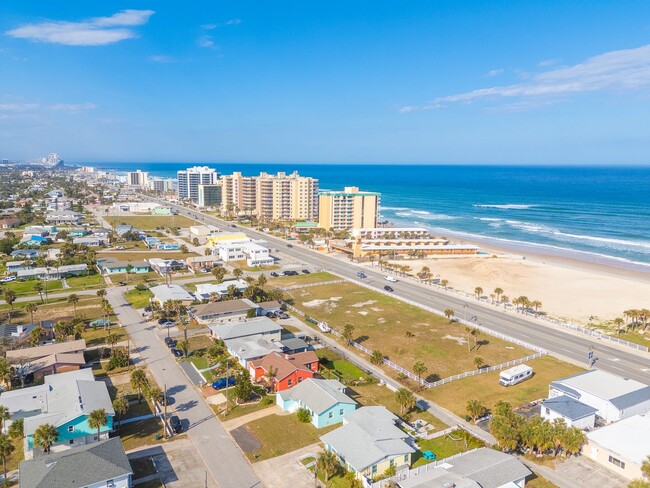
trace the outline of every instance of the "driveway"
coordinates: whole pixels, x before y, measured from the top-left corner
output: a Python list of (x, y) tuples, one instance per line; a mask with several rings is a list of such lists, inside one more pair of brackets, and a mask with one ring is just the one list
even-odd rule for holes
[(123, 324), (148, 367), (151, 374), (161, 388), (166, 387), (168, 391), (175, 399), (175, 414), (180, 417), (191, 441), (210, 474), (219, 488), (261, 488), (261, 484), (250, 464), (221, 425), (198, 391), (193, 387), (163, 342), (156, 337), (155, 326), (143, 322), (142, 318), (125, 299), (120, 289), (115, 288), (107, 290), (107, 297), (114, 309), (119, 321)]
[(315, 456), (322, 448), (321, 444), (317, 443), (311, 445), (287, 454), (253, 464), (255, 470), (264, 483), (267, 488), (285, 488), (289, 487), (298, 488), (309, 487), (314, 486), (314, 479), (312, 474), (300, 463), (300, 459), (309, 456)]
[(553, 469), (543, 466), (538, 466), (533, 463), (520, 457), (520, 460), (530, 468), (540, 475), (562, 488), (589, 488), (593, 487), (624, 488), (628, 485), (629, 481), (593, 461), (585, 456), (573, 456), (568, 459), (556, 464)]

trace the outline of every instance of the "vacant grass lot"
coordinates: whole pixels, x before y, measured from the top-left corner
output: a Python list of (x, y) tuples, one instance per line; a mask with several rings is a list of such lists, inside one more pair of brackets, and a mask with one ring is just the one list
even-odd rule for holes
[[(16, 323), (23, 321), (31, 321), (31, 315), (24, 310), (27, 303), (35, 303), (38, 307), (34, 315), (34, 321), (56, 321), (62, 319), (71, 319), (74, 315), (74, 307), (66, 302), (64, 298), (53, 299), (44, 304), (39, 300), (31, 302), (24, 302), (14, 303), (14, 310), (12, 314), (12, 320)], [(103, 312), (101, 307), (99, 298), (92, 296), (80, 296), (76, 307), (77, 315), (81, 316), (86, 319), (93, 320), (102, 316)], [(0, 311), (6, 312), (10, 307), (7, 305), (0, 305)]]
[(128, 285), (132, 285), (142, 283), (148, 283), (152, 285), (156, 282), (162, 282), (164, 278), (154, 271), (151, 271), (146, 273), (120, 273), (109, 275), (111, 282), (116, 286), (119, 282), (123, 282)]
[(141, 216), (118, 216), (115, 220), (117, 225), (131, 225), (136, 228), (142, 230), (154, 230), (158, 227), (168, 228), (173, 226), (178, 227), (189, 227), (196, 224), (198, 222), (185, 216), (165, 216), (143, 215)]
[(190, 256), (196, 256), (196, 253), (182, 253), (178, 251), (165, 251), (149, 250), (145, 248), (144, 250), (131, 252), (127, 251), (118, 251), (102, 252), (97, 254), (98, 259), (112, 259), (124, 261), (141, 261), (150, 258), (177, 259), (181, 259), (183, 260)]
[(162, 421), (157, 417), (126, 424), (116, 429), (115, 435), (119, 435), (126, 451), (136, 448), (160, 443), (160, 439), (156, 439), (157, 436), (162, 436), (163, 432)]
[[(326, 322), (341, 333), (346, 323), (351, 323), (354, 327), (353, 339), (372, 350), (378, 349), (396, 363), (412, 371), (415, 361), (423, 361), (427, 368), (423, 378), (430, 381), (475, 369), (473, 361), (476, 356), (482, 357), (486, 365), (494, 365), (531, 354), (527, 349), (484, 334), (471, 341), (472, 350), (468, 351), (468, 334), (463, 326), (388, 296), (350, 283), (343, 283), (299, 289), (286, 292), (287, 297), (292, 298), (295, 306), (310, 316)], [(478, 340), (478, 346), (474, 346), (474, 340)]]
[[(34, 290), (35, 285), (40, 282), (44, 287), (47, 282), (47, 287), (48, 293), (54, 293), (62, 291), (62, 285), (60, 280), (50, 280), (46, 282), (40, 280), (28, 280), (26, 281), (15, 281), (0, 285), (0, 291), (2, 294), (6, 290), (13, 290), (17, 296), (24, 296), (39, 295)], [(2, 297), (0, 294), (0, 300)]]
[(361, 379), (367, 377), (366, 373), (350, 362), (341, 357), (338, 353), (326, 348), (322, 348), (315, 351), (320, 360), (321, 374), (328, 379), (338, 379), (345, 383)]
[(320, 429), (316, 429), (311, 423), (301, 423), (295, 414), (290, 415), (270, 415), (245, 424), (245, 428), (260, 441), (261, 445), (260, 449), (246, 454), (251, 461), (256, 462), (275, 457), (291, 452), (319, 441), (319, 437), (341, 425), (336, 425)]
[(430, 462), (422, 457), (422, 453), (428, 450), (434, 453), (437, 461), (474, 448), (483, 446), (485, 444), (477, 439), (474, 443), (467, 446), (464, 439), (459, 436), (455, 436), (453, 431), (450, 435), (445, 435), (437, 438), (426, 440), (422, 440), (418, 443), (421, 450), (413, 455), (413, 468), (430, 463)]
[(65, 291), (72, 291), (90, 289), (100, 288), (105, 286), (105, 282), (102, 276), (98, 274), (87, 276), (79, 276), (67, 278), (66, 281), (70, 288)]
[(82, 338), (86, 340), (87, 347), (95, 346), (104, 344), (108, 345), (106, 342), (106, 338), (110, 332), (110, 334), (114, 334), (118, 336), (118, 342), (125, 341), (128, 337), (128, 335), (123, 327), (114, 325), (109, 328), (98, 327), (97, 329), (89, 328), (82, 333)]
[(139, 290), (133, 289), (125, 292), (125, 297), (134, 308), (139, 309), (149, 306), (150, 302), (149, 300), (153, 295), (152, 291), (146, 290)]
[(267, 287), (280, 288), (288, 286), (307, 284), (337, 280), (342, 278), (326, 272), (315, 272), (308, 274), (301, 274), (294, 276), (283, 276), (275, 278), (271, 277), (267, 274), (267, 278), (269, 278)]
[(502, 387), (498, 384), (499, 372), (492, 372), (452, 382), (435, 388), (422, 390), (421, 395), (463, 417), (467, 415), (466, 406), (468, 400), (476, 399), (491, 410), (499, 400), (510, 402), (515, 408), (534, 400), (547, 397), (549, 383), (554, 380), (584, 371), (584, 369), (561, 361), (550, 356), (546, 356), (526, 363), (534, 369), (534, 377), (520, 384), (508, 387)]

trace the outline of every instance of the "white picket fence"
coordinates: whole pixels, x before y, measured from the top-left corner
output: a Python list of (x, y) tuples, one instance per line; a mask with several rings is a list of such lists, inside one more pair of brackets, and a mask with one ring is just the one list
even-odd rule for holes
[(278, 288), (283, 291), (288, 291), (305, 288), (328, 285), (344, 283), (348, 280), (340, 279), (338, 280), (334, 280), (323, 282), (319, 282), (304, 284), (292, 285), (285, 287)]

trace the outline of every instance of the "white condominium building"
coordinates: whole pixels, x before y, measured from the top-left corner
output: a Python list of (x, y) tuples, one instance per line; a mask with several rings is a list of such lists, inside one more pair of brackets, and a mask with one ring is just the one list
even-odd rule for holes
[(223, 188), (222, 211), (226, 213), (249, 213), (256, 216), (261, 220), (314, 220), (318, 215), (318, 180), (310, 177), (301, 176), (296, 172), (289, 174), (281, 172), (274, 175), (262, 172), (259, 176), (244, 176), (237, 172), (222, 178)]
[(148, 172), (143, 172), (140, 170), (135, 170), (137, 171), (127, 173), (127, 177), (126, 184), (132, 186), (144, 187), (148, 186), (149, 174)]
[(171, 178), (150, 178), (148, 183), (149, 189), (158, 192), (169, 192), (174, 190), (174, 180)]
[(345, 187), (343, 191), (324, 191), (319, 194), (319, 226), (326, 229), (333, 229), (337, 231), (358, 228), (376, 228), (380, 201), (380, 193), (360, 191), (358, 187)]
[(219, 175), (215, 169), (204, 166), (201, 167), (197, 166), (182, 170), (177, 172), (178, 185), (177, 190), (179, 199), (191, 199), (195, 202), (198, 202), (199, 196), (199, 185), (211, 185), (217, 182)]

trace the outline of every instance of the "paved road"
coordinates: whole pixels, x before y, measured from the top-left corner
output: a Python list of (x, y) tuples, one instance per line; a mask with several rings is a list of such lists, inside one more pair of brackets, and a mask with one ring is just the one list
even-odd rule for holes
[[(587, 356), (590, 346), (595, 351), (596, 367), (624, 377), (628, 377), (650, 384), (650, 354), (633, 351), (620, 346), (607, 344), (587, 336), (567, 331), (556, 326), (548, 325), (524, 316), (513, 315), (481, 303), (476, 300), (469, 300), (459, 296), (454, 296), (414, 282), (401, 281), (391, 285), (395, 290), (394, 295), (398, 298), (410, 299), (420, 304), (442, 310), (449, 308), (468, 317), (476, 317), (475, 321), (495, 331), (532, 344), (545, 349), (555, 356), (586, 366)], [(264, 233), (238, 226), (236, 230), (244, 232), (252, 237), (266, 239), (272, 247), (278, 248), (277, 256), (289, 256), (295, 260), (311, 264), (352, 280), (357, 280), (356, 272), (360, 269), (346, 261), (310, 250), (297, 244), (288, 249), (286, 241)], [(221, 228), (231, 230), (232, 226), (219, 219), (165, 201), (152, 199), (171, 206), (180, 213)], [(368, 277), (367, 283), (381, 290), (386, 283), (380, 272), (363, 268)]]
[(220, 488), (259, 488), (263, 486), (247, 460), (215, 417), (213, 411), (207, 406), (197, 390), (190, 383), (163, 343), (156, 336), (154, 327), (142, 321), (140, 316), (125, 299), (122, 294), (123, 290), (118, 288), (108, 289), (107, 298), (112, 305), (119, 320), (126, 328), (131, 339), (145, 361), (153, 377), (161, 387), (166, 386), (169, 392), (175, 399), (174, 407), (178, 416), (189, 424), (188, 435), (212, 477)]

